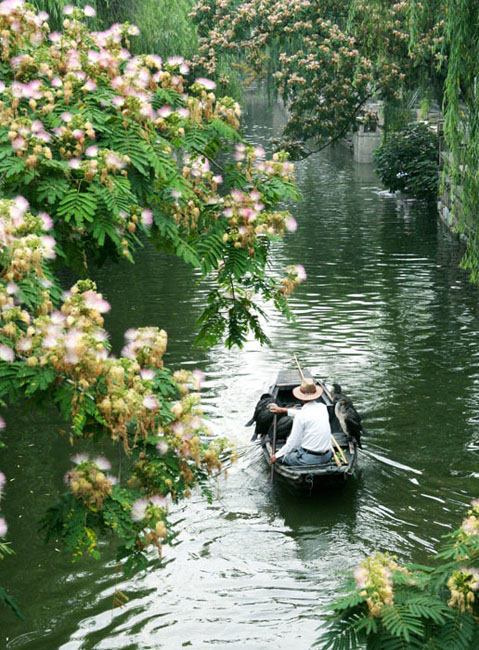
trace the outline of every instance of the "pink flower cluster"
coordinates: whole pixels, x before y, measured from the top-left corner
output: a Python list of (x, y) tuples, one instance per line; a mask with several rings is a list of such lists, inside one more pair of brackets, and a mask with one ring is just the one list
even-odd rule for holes
[(394, 600), (393, 578), (394, 572), (400, 572), (407, 575), (409, 571), (395, 562), (396, 558), (386, 553), (380, 553), (378, 552), (362, 561), (356, 568), (354, 572), (354, 576), (360, 595), (364, 597), (371, 617), (380, 616), (384, 607), (392, 604)]
[(167, 333), (163, 330), (153, 327), (146, 327), (137, 329), (130, 329), (125, 332), (125, 337), (126, 343), (122, 351), (122, 356), (131, 359), (137, 360), (142, 368), (163, 368), (163, 363), (162, 359), (167, 347)]
[[(52, 227), (52, 220), (45, 212), (35, 217), (28, 211), (30, 203), (23, 197), (19, 196), (12, 200), (0, 199), (0, 242), (4, 247), (2, 262), (4, 268), (3, 275), (6, 281), (12, 283), (6, 287), (5, 295), (16, 293), (14, 282), (33, 273), (42, 278), (44, 276), (42, 265), (45, 260), (55, 259), (55, 239), (44, 231)], [(7, 299), (6, 304), (12, 304)]]
[(306, 271), (302, 265), (298, 264), (294, 265), (286, 266), (285, 270), (287, 274), (284, 278), (281, 279), (279, 283), (280, 287), (280, 294), (284, 296), (289, 296), (299, 284), (303, 282), (307, 277)]
[(71, 460), (76, 466), (67, 472), (64, 478), (65, 481), (75, 496), (80, 499), (89, 506), (100, 508), (105, 498), (110, 495), (112, 486), (117, 483), (117, 478), (106, 473), (111, 469), (111, 464), (103, 455), (92, 459), (85, 453), (77, 453)]

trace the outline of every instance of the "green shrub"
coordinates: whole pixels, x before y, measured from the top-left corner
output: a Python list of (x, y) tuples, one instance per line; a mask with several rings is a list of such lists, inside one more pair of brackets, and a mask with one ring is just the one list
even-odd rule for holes
[(315, 645), (321, 644), (321, 650), (416, 650), (473, 650), (479, 648), (479, 598), (479, 500), (475, 499), (458, 529), (443, 537), (444, 541), (433, 566), (410, 565), (406, 567), (398, 563), (396, 558), (386, 553), (376, 553), (362, 561), (356, 568), (345, 585), (346, 593), (333, 603), (327, 616), (324, 632)]
[(399, 132), (389, 135), (374, 154), (376, 170), (381, 180), (390, 191), (401, 191), (421, 199), (434, 200), (437, 194), (438, 182), (438, 136), (422, 123), (409, 125)]

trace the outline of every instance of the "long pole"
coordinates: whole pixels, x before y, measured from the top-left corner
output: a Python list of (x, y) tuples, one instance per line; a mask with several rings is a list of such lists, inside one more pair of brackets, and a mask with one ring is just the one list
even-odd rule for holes
[(298, 367), (300, 374), (302, 380), (304, 380), (304, 375), (298, 360), (295, 352), (294, 354), (294, 358)]
[(342, 448), (341, 448), (333, 434), (331, 432), (331, 438), (339, 453), (343, 462), (344, 462), (347, 466), (348, 462)]
[(334, 446), (331, 446), (330, 449), (332, 453), (333, 458), (337, 466), (340, 467), (342, 464), (336, 453), (335, 454)]
[[(272, 457), (275, 456), (276, 450), (277, 427), (277, 415), (275, 412), (273, 419), (273, 430), (272, 451)], [(272, 483), (274, 479), (274, 463), (271, 463), (271, 475), (270, 479)]]
[[(331, 432), (331, 438), (338, 451), (340, 454), (342, 460), (347, 466), (348, 462), (344, 453), (333, 434)], [(333, 402), (332, 397), (330, 393), (327, 389), (325, 385), (321, 383), (322, 387), (326, 394), (329, 398), (331, 402)]]

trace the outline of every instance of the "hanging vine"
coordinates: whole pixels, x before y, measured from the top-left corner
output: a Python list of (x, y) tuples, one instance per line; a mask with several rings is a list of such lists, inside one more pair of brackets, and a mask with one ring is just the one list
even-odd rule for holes
[(472, 281), (479, 282), (479, 178), (477, 171), (479, 167), (479, 99), (477, 86), (479, 78), (479, 12), (477, 4), (474, 0), (448, 0), (444, 2), (444, 18), (449, 52), (445, 85), (444, 115), (445, 119), (444, 127), (447, 156), (445, 162), (445, 177), (451, 181), (450, 193), (453, 213), (457, 221), (457, 230), (467, 236), (467, 249), (461, 264), (470, 274)]

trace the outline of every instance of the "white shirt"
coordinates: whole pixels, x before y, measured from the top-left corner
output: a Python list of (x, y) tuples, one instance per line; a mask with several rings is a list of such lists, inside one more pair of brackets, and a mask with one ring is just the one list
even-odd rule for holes
[(331, 430), (327, 408), (325, 403), (313, 402), (305, 402), (301, 410), (292, 409), (288, 409), (288, 415), (295, 418), (294, 420), (291, 432), (286, 442), (275, 454), (277, 458), (281, 457), (293, 450), (302, 447), (311, 451), (320, 452), (325, 452), (331, 448)]

